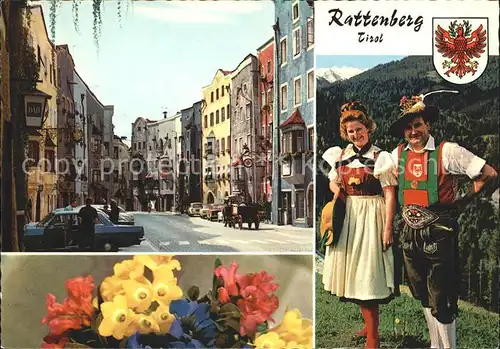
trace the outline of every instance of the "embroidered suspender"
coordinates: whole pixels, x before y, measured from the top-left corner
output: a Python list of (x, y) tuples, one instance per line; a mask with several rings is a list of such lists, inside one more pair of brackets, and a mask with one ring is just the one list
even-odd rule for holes
[(439, 202), (439, 190), (438, 186), (439, 176), (442, 172), (442, 164), (441, 160), (442, 154), (442, 148), (445, 142), (444, 140), (437, 149), (425, 153), (424, 164), (428, 165), (426, 170), (427, 176), (427, 180), (423, 181), (417, 181), (407, 180), (405, 177), (406, 166), (408, 155), (408, 151), (403, 149), (404, 145), (402, 144), (398, 146), (399, 161), (397, 171), (399, 186), (398, 195), (398, 199), (401, 205), (403, 205), (404, 199), (404, 191), (409, 189), (416, 190), (423, 190), (427, 191), (428, 199), (428, 206)]

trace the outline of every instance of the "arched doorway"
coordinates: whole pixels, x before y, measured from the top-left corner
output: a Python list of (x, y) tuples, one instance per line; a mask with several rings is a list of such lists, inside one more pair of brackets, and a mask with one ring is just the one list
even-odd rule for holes
[(207, 204), (212, 204), (216, 201), (215, 200), (213, 193), (209, 192), (207, 196)]
[(307, 213), (308, 218), (308, 222), (307, 222), (309, 227), (313, 227), (313, 223), (315, 219), (314, 214), (314, 185), (315, 184), (311, 183), (308, 187), (307, 198), (307, 209), (308, 215)]

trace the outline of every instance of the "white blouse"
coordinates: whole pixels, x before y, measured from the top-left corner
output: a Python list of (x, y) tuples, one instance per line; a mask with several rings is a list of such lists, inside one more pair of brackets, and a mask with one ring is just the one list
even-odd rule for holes
[[(391, 186), (397, 186), (397, 179), (393, 171), (394, 165), (391, 154), (385, 151), (381, 151), (381, 149), (376, 146), (372, 145), (370, 149), (363, 155), (364, 157), (374, 159), (375, 152), (379, 153), (375, 163), (373, 175), (380, 181), (382, 187)], [(353, 145), (349, 144), (345, 149), (341, 160), (342, 148), (338, 147), (332, 147), (326, 150), (322, 157), (331, 167), (328, 177), (330, 181), (341, 182), (334, 164), (338, 162), (350, 158), (356, 154), (353, 149)], [(345, 166), (352, 168), (366, 167), (357, 158), (355, 160)]]

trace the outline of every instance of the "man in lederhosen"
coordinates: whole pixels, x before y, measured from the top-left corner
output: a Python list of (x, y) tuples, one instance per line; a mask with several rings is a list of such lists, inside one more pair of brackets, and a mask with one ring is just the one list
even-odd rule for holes
[[(432, 348), (456, 348), (456, 332), (455, 319), (457, 315), (460, 278), (458, 258), (458, 218), (465, 205), (469, 202), (481, 191), (487, 191), (490, 195), (495, 187), (497, 172), (481, 158), (455, 143), (435, 140), (430, 134), (431, 124), (437, 119), (439, 112), (437, 107), (424, 104), (425, 95), (410, 98), (402, 97), (400, 104), (402, 110), (399, 119), (391, 125), (389, 132), (397, 138), (405, 137), (406, 142), (397, 147), (392, 153), (399, 185), (398, 199), (401, 206), (403, 219), (401, 239), (404, 261), (412, 295), (422, 303), (429, 331)], [(456, 199), (457, 192), (456, 175), (467, 175), (473, 182), (473, 190), (461, 199)]]

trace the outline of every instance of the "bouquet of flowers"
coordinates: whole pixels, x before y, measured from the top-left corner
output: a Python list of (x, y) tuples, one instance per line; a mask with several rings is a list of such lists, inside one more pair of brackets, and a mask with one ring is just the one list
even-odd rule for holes
[(66, 280), (67, 298), (60, 304), (52, 293), (46, 296), (47, 315), (43, 317), (42, 324), (48, 325), (49, 333), (43, 340), (42, 348), (131, 348), (135, 349), (176, 348), (312, 348), (312, 320), (303, 319), (299, 309), (287, 310), (280, 324), (273, 328), (269, 328), (269, 322), (274, 322), (273, 315), (279, 306), (279, 299), (274, 293), (280, 285), (273, 283), (274, 277), (265, 271), (243, 275), (237, 273), (238, 265), (235, 261), (229, 266), (221, 265), (220, 259), (215, 260), (212, 289), (200, 298), (200, 288), (191, 285), (186, 296), (178, 285), (174, 272), (181, 270), (181, 264), (171, 255), (135, 255), (133, 259), (120, 262), (114, 266), (114, 275), (105, 278), (96, 291), (92, 275)]

